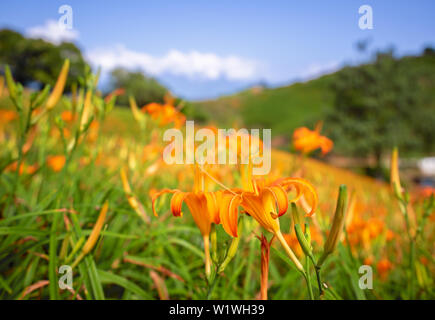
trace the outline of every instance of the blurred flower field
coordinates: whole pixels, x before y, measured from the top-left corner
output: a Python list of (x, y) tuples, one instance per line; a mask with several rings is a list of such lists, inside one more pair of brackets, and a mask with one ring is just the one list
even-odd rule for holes
[[(252, 177), (250, 165), (167, 165), (163, 159), (163, 132), (169, 128), (183, 129), (186, 118), (180, 105), (168, 94), (164, 104), (153, 103), (139, 107), (131, 96), (129, 110), (115, 107), (117, 96), (124, 93), (120, 89), (103, 98), (97, 89), (98, 76), (88, 72), (69, 95), (62, 95), (69, 68), (66, 61), (55, 87), (31, 92), (14, 82), (10, 72), (0, 82), (0, 299), (326, 299), (434, 299), (434, 190), (416, 190), (402, 187), (397, 162), (397, 151), (392, 153), (391, 185), (325, 164), (308, 156), (317, 148), (327, 154), (334, 143), (321, 135), (320, 124), (316, 129), (300, 128), (294, 132), (294, 146), (301, 153), (295, 154), (272, 150), (272, 171), (265, 177)], [(59, 288), (60, 266), (72, 267), (72, 287)], [(361, 265), (371, 266), (373, 271), (372, 288), (361, 288)]]

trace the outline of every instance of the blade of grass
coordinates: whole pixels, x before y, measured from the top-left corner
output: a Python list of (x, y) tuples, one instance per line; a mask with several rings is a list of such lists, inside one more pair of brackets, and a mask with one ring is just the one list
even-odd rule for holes
[(57, 276), (57, 240), (56, 235), (57, 235), (60, 218), (60, 215), (54, 215), (53, 220), (51, 227), (50, 233), (49, 248), (49, 284), (48, 282), (49, 289), (50, 299), (54, 300), (58, 300), (59, 296)]
[(142, 289), (138, 286), (132, 282), (121, 276), (113, 274), (113, 273), (101, 270), (97, 270), (100, 278), (103, 283), (111, 284), (115, 284), (120, 286), (134, 293), (140, 297), (144, 299), (148, 299), (149, 295)]

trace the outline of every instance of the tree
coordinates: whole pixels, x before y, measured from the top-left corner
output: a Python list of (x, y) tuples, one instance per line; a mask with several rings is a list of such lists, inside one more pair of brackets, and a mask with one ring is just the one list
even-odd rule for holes
[(434, 56), (435, 56), (435, 49), (431, 47), (426, 47), (423, 52), (423, 55)]
[(144, 75), (142, 72), (137, 71), (133, 72), (122, 68), (117, 68), (111, 71), (111, 89), (123, 88), (126, 93), (118, 98), (117, 103), (120, 105), (128, 105), (128, 98), (130, 95), (134, 96), (139, 106), (142, 106), (148, 103), (153, 102), (162, 103), (165, 94), (168, 90), (155, 79)]
[(70, 88), (71, 84), (78, 81), (79, 76), (83, 74), (86, 64), (80, 50), (72, 43), (64, 42), (58, 45), (53, 44), (40, 39), (32, 39), (23, 37), (20, 33), (3, 28), (0, 32), (0, 73), (4, 73), (4, 67), (7, 63), (11, 67), (15, 80), (25, 85), (35, 85), (40, 88), (47, 83), (54, 86), (59, 72), (65, 59), (70, 58), (70, 70), (66, 85), (66, 91)]
[(422, 75), (418, 68), (413, 68), (411, 63), (405, 59), (396, 59), (391, 51), (377, 53), (372, 63), (356, 67), (346, 67), (338, 73), (333, 85), (335, 96), (334, 108), (327, 114), (325, 127), (330, 129), (329, 134), (336, 144), (338, 150), (348, 154), (368, 156), (374, 156), (379, 169), (381, 159), (384, 153), (390, 151), (394, 145), (406, 152), (415, 151), (433, 151), (433, 125), (435, 121), (435, 109), (426, 101), (426, 93), (422, 85)]

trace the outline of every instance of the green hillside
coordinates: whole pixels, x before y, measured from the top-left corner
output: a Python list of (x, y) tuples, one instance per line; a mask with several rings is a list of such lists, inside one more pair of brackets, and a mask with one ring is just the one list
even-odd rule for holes
[[(332, 87), (334, 81), (341, 69), (335, 73), (322, 76), (316, 79), (301, 83), (300, 82), (277, 88), (262, 88), (254, 87), (229, 96), (225, 96), (214, 100), (195, 102), (194, 106), (199, 113), (205, 114), (210, 121), (220, 125), (228, 126), (233, 125), (262, 128), (272, 128), (273, 136), (284, 136), (288, 139), (295, 128), (304, 124), (313, 125), (315, 121), (323, 119), (324, 112), (333, 106), (334, 98)], [(418, 72), (429, 94), (432, 106), (435, 106), (435, 55), (430, 54), (416, 57), (405, 57), (401, 59), (409, 72)]]
[(325, 109), (330, 108), (333, 103), (333, 94), (329, 88), (333, 79), (333, 75), (329, 75), (304, 83), (296, 83), (290, 86), (273, 89), (266, 89), (260, 94), (245, 94), (243, 106), (241, 112), (245, 124), (250, 127), (257, 127), (272, 128), (275, 135), (288, 134), (295, 128), (303, 123), (311, 122), (319, 118)]
[(302, 83), (295, 83), (288, 86), (276, 88), (262, 88), (254, 87), (230, 96), (225, 96), (214, 100), (195, 102), (194, 105), (198, 111), (205, 114), (210, 121), (219, 124), (229, 126), (233, 125), (262, 128), (272, 128), (273, 135), (287, 135), (295, 128), (303, 123), (315, 121), (324, 110), (331, 107), (333, 102), (333, 95), (330, 88), (334, 75), (326, 75), (314, 80)]

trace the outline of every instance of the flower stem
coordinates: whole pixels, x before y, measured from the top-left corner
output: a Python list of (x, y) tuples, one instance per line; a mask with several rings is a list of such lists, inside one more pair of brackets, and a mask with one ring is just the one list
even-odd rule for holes
[(203, 236), (204, 245), (205, 261), (205, 271), (207, 279), (209, 279), (211, 272), (211, 263), (210, 250), (210, 246), (208, 234), (207, 236)]
[(211, 298), (212, 293), (216, 285), (217, 281), (219, 277), (220, 276), (216, 275), (213, 280), (212, 284), (210, 285), (209, 285), (206, 297), (207, 300), (210, 300)]
[(309, 262), (310, 264), (308, 257), (306, 257), (306, 274), (305, 279), (307, 284), (310, 300), (315, 300), (312, 288), (311, 279), (309, 268)]
[(319, 298), (321, 297), (323, 293), (323, 289), (321, 280), (320, 271), (320, 267), (318, 267), (315, 263), (314, 266), (316, 274), (317, 281), (319, 292)]
[(281, 231), (277, 231), (275, 234), (278, 239), (285, 250), (289, 257), (295, 265), (298, 270), (305, 276), (305, 272), (303, 267), (301, 263), (295, 255), (287, 243), (282, 234)]

